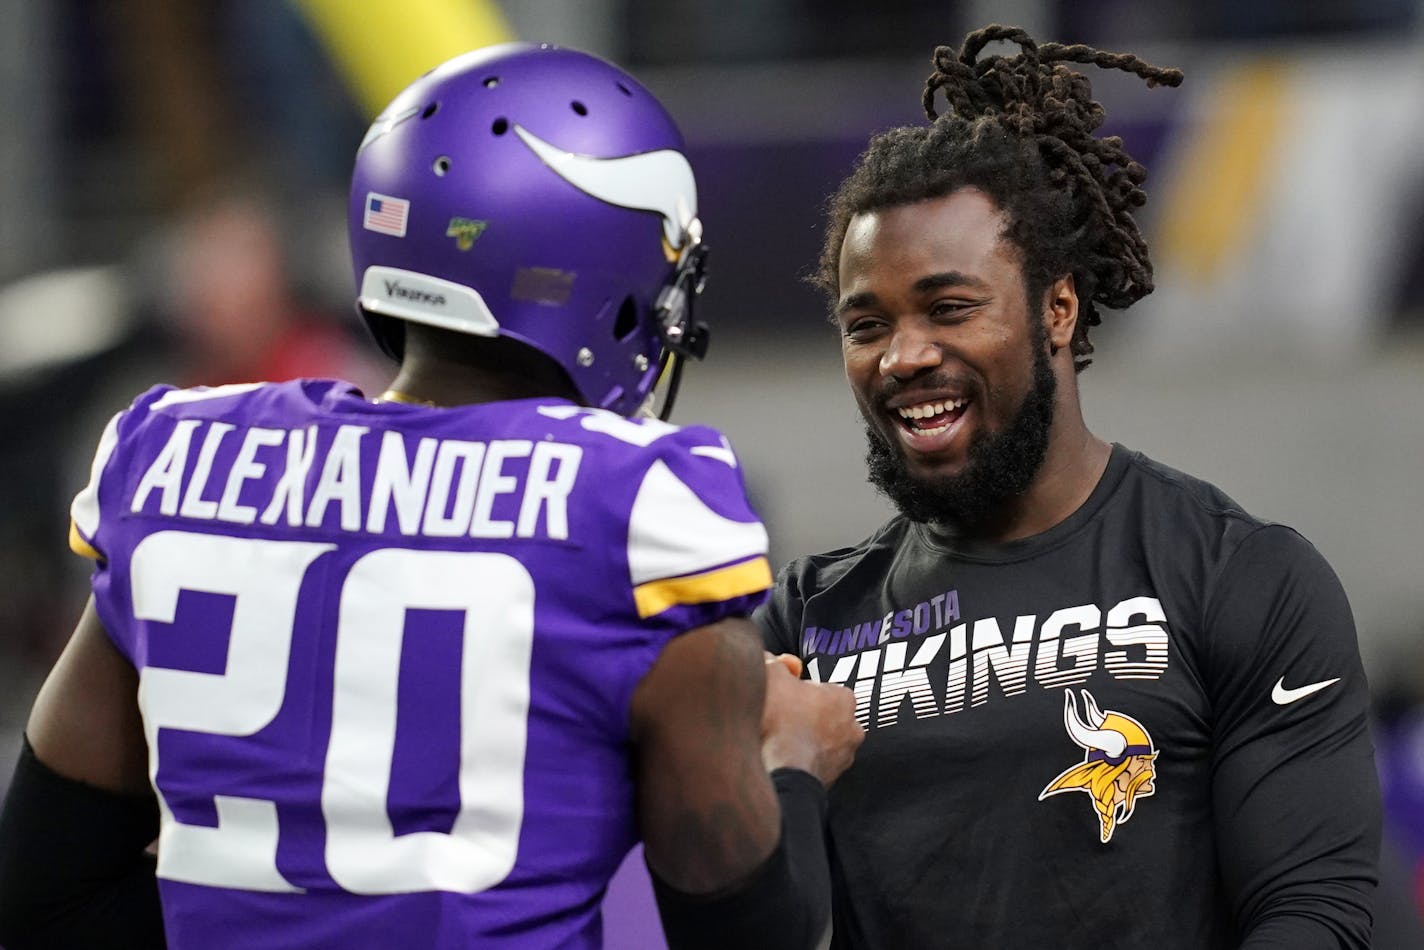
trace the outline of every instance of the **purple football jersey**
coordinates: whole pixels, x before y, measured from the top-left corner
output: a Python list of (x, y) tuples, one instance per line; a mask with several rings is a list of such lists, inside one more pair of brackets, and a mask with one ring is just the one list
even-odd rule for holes
[(369, 401), (345, 382), (300, 381), (188, 390), (156, 387), (109, 422), (88, 483), (73, 502), (71, 544), (98, 562), (92, 584), (98, 613), (112, 640), (139, 671), (139, 699), (161, 813), (158, 872), (171, 948), (468, 947), (598, 947), (601, 942), (600, 902), (608, 879), (637, 839), (627, 726), (630, 695), (669, 639), (689, 629), (753, 609), (770, 583), (765, 531), (747, 501), (738, 462), (724, 438), (711, 429), (628, 419), (551, 398), (439, 409)]

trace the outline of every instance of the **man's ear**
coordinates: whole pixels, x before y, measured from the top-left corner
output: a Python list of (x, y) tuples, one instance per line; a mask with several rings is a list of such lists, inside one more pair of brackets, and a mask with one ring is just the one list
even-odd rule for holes
[(1049, 341), (1053, 352), (1068, 346), (1071, 342), (1075, 331), (1079, 313), (1078, 299), (1073, 275), (1070, 273), (1058, 279), (1050, 286), (1044, 304), (1044, 316)]

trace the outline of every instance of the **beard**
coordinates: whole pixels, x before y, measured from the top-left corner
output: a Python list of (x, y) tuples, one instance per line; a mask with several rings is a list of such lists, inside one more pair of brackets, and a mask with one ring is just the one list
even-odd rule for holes
[(1056, 380), (1047, 354), (1046, 331), (1040, 324), (1033, 341), (1034, 362), (1031, 386), (1008, 426), (998, 433), (978, 432), (970, 444), (966, 468), (957, 475), (921, 477), (910, 474), (900, 446), (889, 444), (871, 425), (866, 426), (868, 481), (906, 517), (916, 522), (934, 522), (964, 530), (989, 522), (1001, 512), (1005, 502), (1026, 492), (1044, 461), (1054, 414)]

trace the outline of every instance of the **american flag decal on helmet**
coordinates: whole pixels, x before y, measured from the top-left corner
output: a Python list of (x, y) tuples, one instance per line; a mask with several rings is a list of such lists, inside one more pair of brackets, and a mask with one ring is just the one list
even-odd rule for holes
[(367, 195), (362, 225), (365, 229), (397, 237), (405, 237), (407, 229), (407, 220), (410, 202), (406, 200), (371, 192)]

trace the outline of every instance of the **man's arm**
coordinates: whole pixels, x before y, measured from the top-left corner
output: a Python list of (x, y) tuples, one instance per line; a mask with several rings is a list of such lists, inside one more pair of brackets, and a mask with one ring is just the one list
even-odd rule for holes
[(809, 948), (822, 936), (829, 919), (829, 881), (823, 841), (824, 788), (848, 766), (864, 734), (853, 718), (853, 696), (847, 689), (800, 681), (781, 663), (766, 664), (757, 629), (745, 619), (730, 619), (681, 635), (670, 642), (633, 694), (632, 731), (636, 746), (640, 825), (671, 947)]
[(26, 743), (0, 817), (0, 940), (8, 948), (162, 948), (164, 942), (153, 861), (144, 851), (159, 830), (156, 802), (148, 782), (146, 748), (136, 697), (138, 675), (108, 639), (90, 601), (68, 645), (39, 692), (27, 726)]
[(1242, 936), (1243, 949), (1369, 947), (1380, 838), (1381, 803), (1367, 719), (1368, 697), (1349, 606), (1337, 578), (1314, 548), (1292, 531), (1274, 525), (1259, 530), (1240, 545), (1211, 597), (1206, 622), (1213, 659), (1209, 686), (1215, 710), (1213, 804), (1222, 872)]

